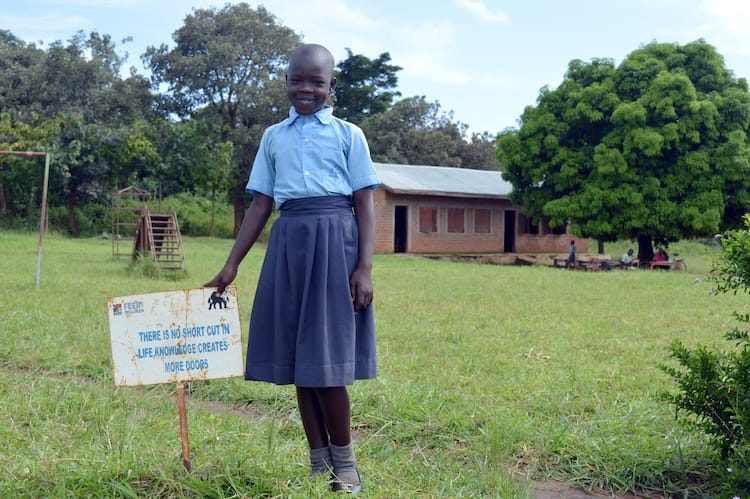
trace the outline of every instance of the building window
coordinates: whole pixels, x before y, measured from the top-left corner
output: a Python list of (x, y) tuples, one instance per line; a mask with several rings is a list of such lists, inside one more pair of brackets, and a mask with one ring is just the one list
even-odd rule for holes
[(491, 209), (474, 209), (474, 232), (479, 233), (491, 233)]
[(449, 233), (464, 233), (464, 208), (450, 208), (447, 210), (448, 220), (447, 229)]
[(566, 234), (566, 229), (567, 229), (566, 225), (562, 225), (551, 229), (551, 231), (553, 234), (560, 235)]
[(420, 232), (428, 233), (431, 232), (437, 232), (437, 208), (432, 208), (420, 207)]
[(539, 223), (532, 223), (532, 220), (530, 218), (523, 215), (519, 215), (520, 232), (523, 233), (537, 235), (540, 233), (539, 227)]

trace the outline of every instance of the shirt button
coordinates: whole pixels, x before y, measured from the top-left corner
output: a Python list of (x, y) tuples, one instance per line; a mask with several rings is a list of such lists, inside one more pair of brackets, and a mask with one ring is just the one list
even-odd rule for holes
[(309, 175), (309, 171), (305, 171), (304, 173), (305, 175)]

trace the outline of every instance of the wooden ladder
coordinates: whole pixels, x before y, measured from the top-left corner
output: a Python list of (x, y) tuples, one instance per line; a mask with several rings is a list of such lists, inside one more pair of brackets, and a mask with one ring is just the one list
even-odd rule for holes
[(149, 209), (143, 209), (137, 228), (133, 253), (133, 259), (150, 256), (154, 263), (156, 270), (184, 270), (184, 257), (181, 237), (175, 212), (171, 208), (167, 214), (152, 214)]

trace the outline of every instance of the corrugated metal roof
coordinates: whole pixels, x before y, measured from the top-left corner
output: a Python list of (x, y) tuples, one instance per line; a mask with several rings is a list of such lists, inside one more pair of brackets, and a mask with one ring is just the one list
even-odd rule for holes
[(447, 167), (418, 165), (403, 165), (379, 163), (373, 163), (384, 188), (390, 192), (399, 193), (437, 195), (456, 197), (509, 198), (513, 186), (502, 178), (501, 172)]

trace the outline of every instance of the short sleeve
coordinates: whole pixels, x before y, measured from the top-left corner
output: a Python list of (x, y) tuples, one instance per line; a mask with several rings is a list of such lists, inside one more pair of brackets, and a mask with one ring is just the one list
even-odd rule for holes
[(359, 127), (352, 126), (350, 147), (348, 152), (347, 159), (351, 181), (351, 186), (353, 191), (359, 190), (366, 187), (376, 188), (380, 185), (380, 181), (375, 170), (370, 154), (369, 148), (364, 134)]
[(246, 191), (252, 194), (259, 193), (264, 194), (270, 197), (274, 197), (275, 169), (275, 165), (273, 159), (270, 154), (269, 142), (271, 139), (271, 133), (272, 129), (269, 128), (264, 131), (253, 165), (248, 182), (246, 186)]

